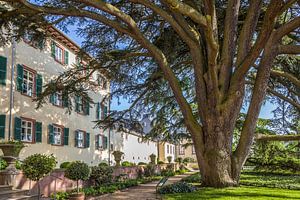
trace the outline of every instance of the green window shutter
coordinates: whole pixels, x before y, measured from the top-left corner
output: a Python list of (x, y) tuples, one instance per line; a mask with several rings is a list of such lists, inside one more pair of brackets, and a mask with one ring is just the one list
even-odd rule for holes
[(108, 114), (108, 107), (106, 106), (104, 106), (104, 118), (106, 118)]
[(42, 93), (42, 86), (43, 84), (42, 75), (38, 74), (36, 76), (36, 96), (39, 97)]
[(50, 123), (48, 127), (49, 131), (49, 135), (48, 142), (50, 144), (54, 144), (54, 138), (53, 125), (51, 124)]
[(64, 128), (64, 145), (68, 145), (69, 137), (69, 128)]
[(79, 135), (78, 131), (75, 131), (75, 147), (78, 147), (78, 135)]
[(5, 137), (5, 129), (6, 119), (6, 115), (0, 115), (0, 138), (4, 139)]
[(41, 143), (42, 141), (42, 122), (36, 122), (35, 125), (35, 141)]
[(15, 117), (14, 126), (14, 140), (21, 140), (21, 122), (22, 122), (21, 118)]
[(6, 57), (0, 56), (0, 85), (6, 85), (7, 67), (7, 59)]
[(51, 41), (51, 55), (54, 59), (55, 57), (55, 47), (56, 45), (54, 41)]
[(103, 149), (107, 149), (108, 147), (108, 138), (105, 136), (103, 136)]
[(20, 64), (18, 64), (17, 67), (17, 91), (22, 92), (23, 86), (23, 75), (24, 71), (23, 70), (23, 66)]
[(86, 133), (85, 147), (88, 148), (90, 147), (90, 133)]
[(100, 112), (101, 114), (100, 110), (101, 112), (101, 107), (100, 102), (98, 102), (96, 108), (96, 119), (100, 120), (98, 119), (100, 119)]
[(75, 98), (75, 111), (78, 112), (80, 111), (80, 103), (79, 105), (80, 98), (81, 97), (77, 96)]
[(54, 94), (51, 94), (50, 97), (50, 103), (52, 103), (53, 105), (54, 101)]
[(64, 64), (68, 65), (69, 63), (69, 52), (65, 50), (64, 53)]
[(68, 107), (69, 104), (68, 93), (67, 91), (63, 91), (62, 93), (63, 107)]
[(90, 106), (88, 102), (85, 102), (85, 115), (89, 115), (90, 111)]

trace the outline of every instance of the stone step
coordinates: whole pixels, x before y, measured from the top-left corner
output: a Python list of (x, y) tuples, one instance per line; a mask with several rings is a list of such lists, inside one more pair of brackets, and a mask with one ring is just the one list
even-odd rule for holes
[(28, 192), (28, 190), (19, 190), (15, 189), (17, 190), (10, 190), (4, 191), (0, 191), (0, 200), (6, 200), (10, 198), (16, 198), (20, 196), (26, 196)]
[(0, 185), (0, 192), (4, 191), (8, 191), (12, 190), (12, 186), (8, 185)]

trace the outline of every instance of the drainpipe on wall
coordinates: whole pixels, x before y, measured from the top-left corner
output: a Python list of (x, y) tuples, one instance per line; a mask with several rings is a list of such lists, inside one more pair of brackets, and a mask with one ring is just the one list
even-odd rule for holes
[[(110, 167), (111, 165), (111, 127), (109, 127), (108, 132), (108, 145), (109, 143), (108, 148), (108, 162)], [(110, 110), (111, 104), (110, 106), (111, 102), (110, 98), (109, 97), (108, 108), (108, 112), (110, 116)]]
[(16, 47), (16, 43), (14, 39), (12, 39), (12, 51), (11, 58), (12, 56), (11, 65), (11, 77), (10, 82), (11, 80), (10, 89), (10, 98), (9, 115), (9, 124), (8, 139), (10, 140), (12, 137), (12, 110), (14, 106), (14, 94), (13, 96), (14, 90), (14, 73), (15, 63)]

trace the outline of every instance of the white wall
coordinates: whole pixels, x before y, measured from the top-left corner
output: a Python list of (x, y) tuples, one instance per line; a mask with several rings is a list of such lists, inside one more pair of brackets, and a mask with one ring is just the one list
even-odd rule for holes
[(122, 162), (123, 161), (127, 161), (138, 164), (140, 162), (150, 163), (150, 157), (148, 157), (152, 154), (158, 155), (157, 150), (157, 143), (149, 140), (147, 141), (142, 141), (142, 137), (138, 136), (139, 135), (129, 133), (121, 132), (116, 132), (116, 130), (114, 130), (115, 143), (114, 145), (116, 150), (122, 151), (124, 154)]

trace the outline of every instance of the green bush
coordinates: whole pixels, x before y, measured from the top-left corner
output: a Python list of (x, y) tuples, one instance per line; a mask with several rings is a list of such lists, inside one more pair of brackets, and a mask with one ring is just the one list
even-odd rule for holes
[(188, 183), (184, 182), (179, 182), (169, 185), (164, 186), (159, 189), (158, 191), (160, 194), (164, 194), (181, 193), (188, 193), (196, 191), (196, 187)]
[(135, 165), (135, 164), (128, 161), (124, 161), (124, 163), (123, 161), (121, 165), (124, 167), (130, 167)]
[(162, 161), (158, 161), (157, 164), (166, 164)]
[(0, 170), (2, 170), (6, 169), (6, 168), (8, 165), (6, 161), (1, 158), (0, 159)]
[(69, 194), (66, 192), (57, 192), (55, 196), (55, 194), (51, 194), (51, 199), (60, 200), (65, 200), (69, 198)]
[(161, 176), (165, 176), (168, 177), (176, 175), (175, 174), (175, 172), (171, 170), (167, 169), (163, 169), (162, 171), (161, 169)]
[(28, 157), (24, 160), (21, 169), (22, 167), (23, 172), (27, 178), (34, 181), (38, 181), (50, 173), (55, 167), (57, 162), (56, 163), (56, 159), (52, 154), (50, 155), (38, 154), (34, 154)]
[(182, 179), (182, 181), (190, 183), (200, 183), (201, 179), (200, 173), (196, 173), (196, 174), (191, 175)]
[(77, 182), (77, 192), (79, 192), (79, 188), (78, 181), (81, 180), (86, 180), (88, 179), (90, 175), (90, 171), (89, 166), (85, 163), (80, 161), (76, 161), (71, 163), (70, 164), (66, 170), (65, 175), (68, 178)]
[(68, 167), (71, 163), (72, 162), (64, 162), (60, 164), (60, 168), (63, 169), (67, 169)]
[(108, 163), (104, 162), (102, 162), (97, 165), (100, 167), (105, 166), (105, 167), (109, 166)]
[(187, 157), (183, 159), (183, 163), (194, 163), (195, 161), (196, 160), (190, 157)]
[(144, 162), (139, 162), (138, 165), (148, 165)]
[(184, 163), (183, 162), (183, 158), (181, 157), (179, 157), (175, 159), (175, 163), (176, 162), (180, 164)]
[(16, 169), (21, 170), (22, 168), (22, 161), (17, 160), (15, 164)]
[(111, 183), (113, 178), (112, 173), (113, 175), (113, 168), (108, 166), (100, 165), (99, 163), (99, 166), (95, 166), (91, 168), (91, 172), (90, 179), (94, 184), (95, 186), (99, 186), (103, 184)]

